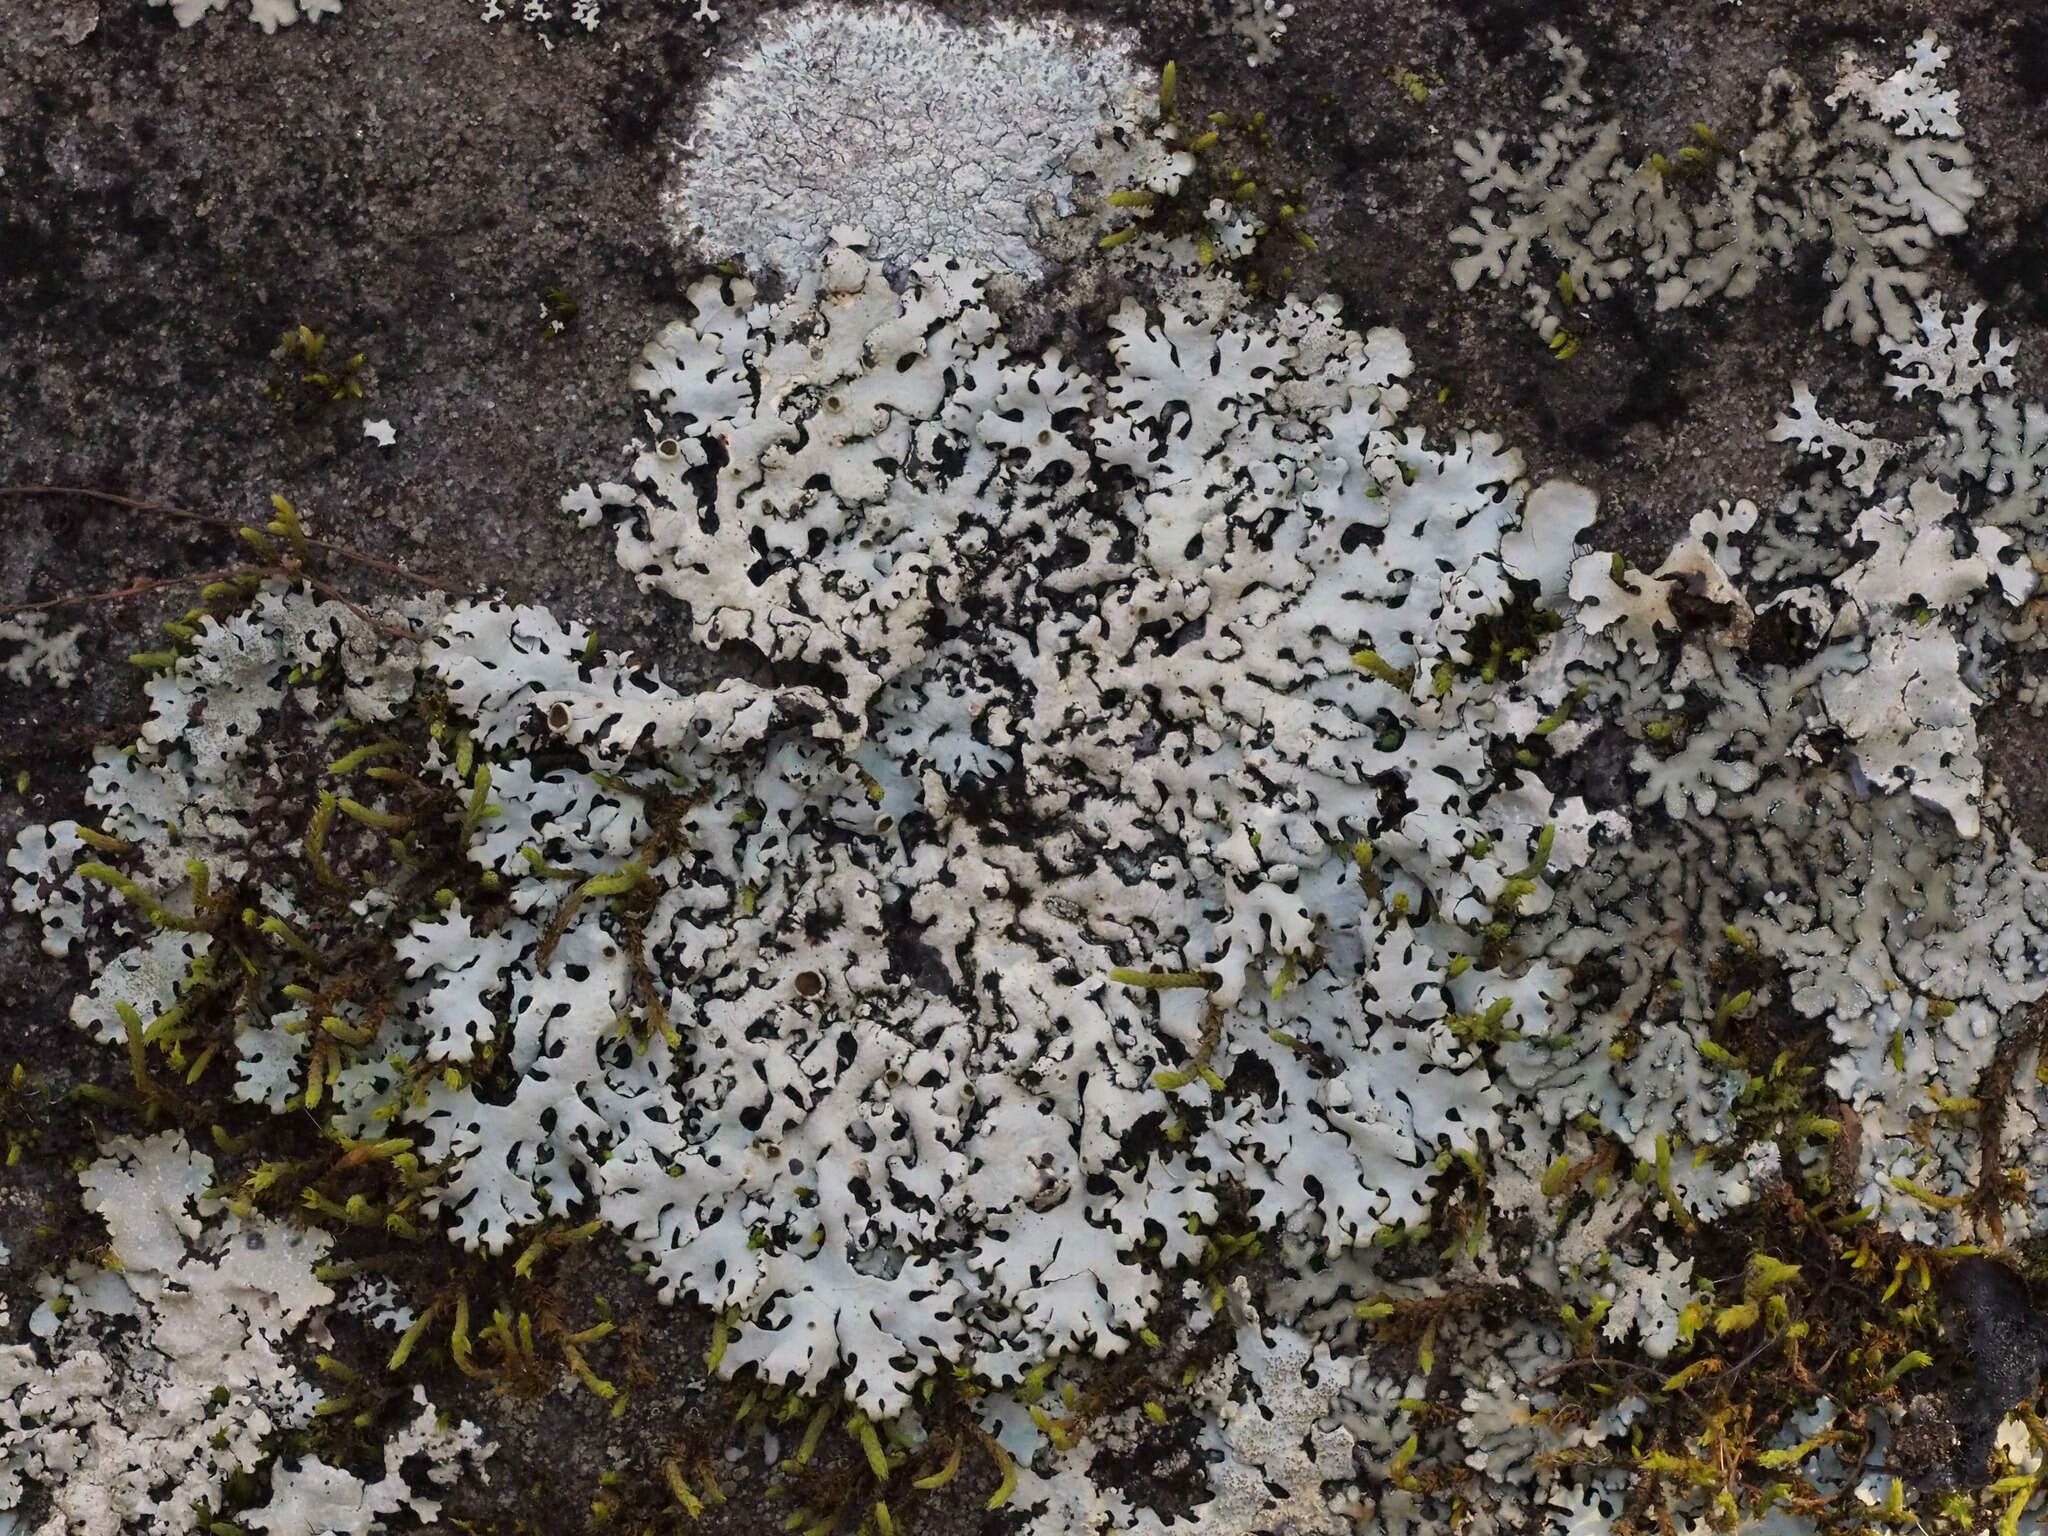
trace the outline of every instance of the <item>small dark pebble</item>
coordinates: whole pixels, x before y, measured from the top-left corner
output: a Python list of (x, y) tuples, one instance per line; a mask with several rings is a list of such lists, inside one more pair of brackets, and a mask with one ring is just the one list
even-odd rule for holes
[(1944, 1278), (1941, 1289), (1945, 1329), (1968, 1354), (1971, 1373), (1949, 1392), (1960, 1443), (1955, 1464), (1956, 1479), (1967, 1487), (1985, 1482), (1998, 1428), (2013, 1408), (2031, 1399), (2040, 1388), (2044, 1348), (2048, 1348), (2048, 1325), (2035, 1311), (2025, 1282), (2012, 1268), (1991, 1259), (1972, 1257), (1959, 1262)]

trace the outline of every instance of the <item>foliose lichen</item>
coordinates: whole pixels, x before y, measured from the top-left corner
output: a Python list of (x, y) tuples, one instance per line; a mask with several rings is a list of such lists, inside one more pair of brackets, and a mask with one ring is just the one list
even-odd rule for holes
[[(116, 1251), (50, 1280), (35, 1349), (0, 1354), (8, 1468), (68, 1511), (111, 1486), (130, 1502), (108, 1518), (185, 1529), (253, 1465), (268, 1481), (238, 1520), (272, 1530), (430, 1516), (401, 1474), (482, 1453), (469, 1430), (394, 1438), (384, 1476), (280, 1456), (264, 1430), (313, 1412), (275, 1348), (328, 1294), (311, 1262), (333, 1229), (530, 1260), (610, 1230), (664, 1295), (716, 1313), (711, 1369), (750, 1378), (745, 1442), (797, 1483), (842, 1407), (871, 1480), (792, 1523), (895, 1529), (888, 1498), (946, 1486), (971, 1443), (1033, 1531), (1181, 1529), (1110, 1470), (1133, 1455), (1192, 1472), (1185, 1516), (1198, 1531), (1462, 1531), (2037, 1529), (2043, 1430), (2017, 1368), (1973, 1396), (1942, 1299), (1973, 1274), (2021, 1298), (2044, 1239), (2048, 889), (1978, 739), (1989, 701), (2036, 699), (2048, 413), (2016, 396), (2012, 346), (1929, 289), (1922, 259), (1979, 196), (1932, 38), (1888, 76), (1845, 62), (1826, 131), (1792, 78), (1773, 79), (1758, 141), (1627, 174), (1614, 128), (1584, 119), (1583, 59), (1553, 34), (1567, 77), (1531, 168), (1468, 146), (1470, 179), (1517, 210), (1506, 233), (1481, 218), (1456, 280), (1522, 283), (1545, 248), (1589, 296), (1644, 269), (1672, 305), (1738, 294), (1807, 239), (1828, 242), (1829, 323), (1877, 346), (1928, 430), (1886, 442), (1794, 380), (1774, 438), (1814, 461), (1786, 496), (1710, 506), (1654, 570), (1588, 544), (1599, 503), (1481, 432), (1436, 442), (1406, 422), (1408, 347), (1321, 300), (1252, 313), (1214, 279), (1114, 312), (1101, 373), (1006, 340), (983, 263), (803, 226), (786, 297), (707, 276), (632, 371), (651, 425), (626, 474), (564, 502), (733, 674), (685, 690), (546, 610), (483, 601), (347, 604), (271, 565), (210, 595), (160, 658), (137, 742), (98, 755), (85, 817), (29, 828), (8, 861), (53, 954), (84, 947), (95, 971), (73, 1021), (129, 1060), (142, 1136), (110, 1141), (80, 1175)], [(357, 1311), (471, 1374), (605, 1382), (579, 1352), (609, 1330), (499, 1315), (488, 1348), (460, 1287), (409, 1299), (341, 1274)], [(165, 1515), (136, 1413), (48, 1406), (167, 1369), (173, 1268), (211, 1305), (201, 1375), (249, 1378), (149, 1431), (204, 1436)], [(219, 1132), (220, 1171), (180, 1133), (204, 1093), (319, 1127), (332, 1153), (288, 1169)], [(254, 1233), (280, 1271), (250, 1300), (218, 1253)], [(702, 1514), (709, 1461), (662, 1463), (668, 1514)], [(309, 1210), (310, 1233), (265, 1207), (280, 1182)], [(257, 541), (306, 538), (288, 504)], [(1684, 165), (1712, 194), (1670, 197)]]
[(1938, 86), (1948, 53), (1929, 32), (1914, 45), (1907, 64), (1879, 81), (1846, 57), (1838, 87), (1823, 103), (1835, 113), (1825, 126), (1800, 77), (1780, 68), (1765, 82), (1754, 135), (1738, 151), (1704, 123), (1674, 155), (1631, 156), (1622, 123), (1594, 117), (1583, 52), (1551, 27), (1548, 55), (1563, 71), (1529, 159), (1518, 165), (1505, 157), (1507, 134), (1484, 129), (1455, 146), (1474, 200), (1473, 222), (1451, 237), (1469, 250), (1451, 269), (1461, 290), (1484, 279), (1527, 295), (1527, 320), (1558, 350), (1571, 344), (1570, 315), (1583, 301), (1604, 299), (1637, 274), (1652, 281), (1658, 310), (1744, 296), (1810, 244), (1825, 248), (1824, 275), (1833, 290), (1821, 323), (1829, 330), (1846, 324), (1856, 342), (1911, 335), (1912, 304), (1927, 288), (1923, 264), (1939, 238), (1960, 234), (1983, 188), (1956, 114), (1956, 93)]

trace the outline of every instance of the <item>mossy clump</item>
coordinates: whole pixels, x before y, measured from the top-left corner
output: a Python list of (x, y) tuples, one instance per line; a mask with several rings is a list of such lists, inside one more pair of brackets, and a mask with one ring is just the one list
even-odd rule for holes
[(1169, 62), (1162, 72), (1155, 116), (1144, 126), (1164, 160), (1159, 173), (1107, 194), (1114, 228), (1097, 243), (1109, 250), (1145, 235), (1191, 242), (1200, 265), (1226, 271), (1250, 290), (1283, 289), (1293, 255), (1319, 249), (1307, 226), (1308, 193), (1301, 184), (1275, 184), (1285, 165), (1263, 109), (1244, 114), (1220, 110), (1197, 112), (1189, 108), (1187, 87), (1176, 64)]
[(327, 336), (302, 323), (287, 328), (268, 356), (274, 368), (264, 390), (269, 400), (301, 421), (311, 420), (347, 402), (361, 400), (371, 379), (365, 352), (347, 353)]

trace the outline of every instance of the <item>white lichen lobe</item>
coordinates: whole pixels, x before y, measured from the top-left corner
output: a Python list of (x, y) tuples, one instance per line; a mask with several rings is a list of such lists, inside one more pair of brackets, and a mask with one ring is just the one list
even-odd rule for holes
[(1832, 288), (1823, 327), (1847, 326), (1856, 342), (1912, 336), (1913, 302), (1927, 291), (1926, 261), (1938, 238), (1959, 234), (1984, 189), (1955, 113), (1955, 93), (1933, 88), (1949, 53), (1928, 33), (1914, 46), (1909, 66), (1880, 82), (1845, 58), (1840, 86), (1827, 100), (1836, 117), (1824, 126), (1803, 82), (1788, 69), (1773, 70), (1761, 92), (1755, 132), (1740, 150), (1705, 125), (1672, 153), (1630, 151), (1622, 122), (1595, 118), (1584, 83), (1585, 54), (1551, 27), (1548, 54), (1564, 71), (1526, 161), (1508, 159), (1506, 133), (1483, 130), (1455, 146), (1474, 202), (1472, 222), (1451, 237), (1468, 251), (1451, 268), (1461, 290), (1486, 279), (1526, 295), (1527, 317), (1547, 342), (1567, 334), (1574, 305), (1611, 296), (1618, 284), (1647, 277), (1660, 311), (1746, 295), (1774, 270), (1783, 271), (1810, 245), (1825, 250), (1822, 274)]
[[(261, 27), (266, 34), (273, 34), (281, 27), (290, 27), (302, 18), (316, 23), (325, 16), (339, 14), (343, 0), (248, 0), (250, 20)], [(230, 0), (147, 0), (152, 7), (169, 5), (180, 28), (191, 28), (211, 12), (226, 12), (230, 6)]]
[[(98, 1263), (78, 1261), (40, 1283), (45, 1302), (28, 1322), (33, 1341), (0, 1346), (0, 1529), (15, 1529), (12, 1516), (31, 1485), (49, 1497), (43, 1536), (117, 1536), (137, 1530), (171, 1536), (204, 1529), (230, 1475), (272, 1461), (268, 1440), (312, 1422), (323, 1391), (292, 1364), (286, 1346), (335, 1295), (313, 1272), (331, 1242), (326, 1235), (260, 1216), (236, 1217), (206, 1196), (214, 1165), (175, 1132), (147, 1138), (115, 1137), (80, 1175), (86, 1209), (106, 1224), (109, 1240)], [(310, 1456), (274, 1468), (270, 1501), (242, 1518), (276, 1536), (368, 1535), (399, 1511), (432, 1522), (440, 1506), (434, 1494), (492, 1453), (473, 1423), (442, 1421), (417, 1389), (419, 1413), (386, 1440), (384, 1478), (373, 1484)]]

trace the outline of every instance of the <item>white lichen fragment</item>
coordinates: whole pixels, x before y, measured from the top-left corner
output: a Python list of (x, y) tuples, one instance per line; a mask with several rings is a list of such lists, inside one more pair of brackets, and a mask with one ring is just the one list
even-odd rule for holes
[[(338, 14), (342, 7), (342, 0), (249, 0), (249, 18), (267, 34), (273, 34), (281, 27), (290, 27), (302, 18), (316, 23), (324, 16)], [(152, 7), (169, 5), (180, 28), (190, 28), (210, 13), (228, 11), (231, 0), (147, 0)]]
[(1896, 369), (1885, 381), (1899, 398), (1908, 398), (1925, 389), (1945, 401), (1955, 401), (1979, 392), (1991, 384), (2010, 389), (2014, 379), (2011, 363), (2015, 350), (1994, 328), (1980, 346), (1976, 335), (1984, 305), (1972, 304), (1953, 322), (1948, 320), (1938, 297), (1921, 300), (1918, 309), (1918, 338), (1887, 337), (1881, 347)]
[[(515, 13), (532, 31), (545, 50), (553, 51), (556, 32), (578, 29), (587, 34), (600, 30), (604, 12), (600, 0), (481, 0), (479, 14), (484, 23), (496, 23)], [(705, 0), (694, 0), (695, 9), (687, 13), (695, 21), (709, 23), (719, 20), (719, 12)], [(692, 0), (667, 0), (681, 12)]]
[(1884, 471), (1902, 452), (1900, 445), (1876, 436), (1874, 424), (1861, 421), (1842, 422), (1821, 414), (1817, 398), (1803, 381), (1794, 385), (1789, 414), (1781, 415), (1768, 435), (1774, 440), (1792, 442), (1803, 452), (1817, 457), (1838, 456), (1832, 459), (1837, 476), (1845, 486), (1865, 496), (1873, 492)]
[[(1234, 1348), (1192, 1384), (1193, 1406), (1201, 1415), (1194, 1474), (1198, 1494), (1185, 1520), (1168, 1521), (1096, 1479), (1092, 1466), (1104, 1442), (1116, 1447), (1130, 1439), (1130, 1431), (1115, 1424), (1093, 1426), (1088, 1444), (1058, 1460), (1047, 1475), (1030, 1466), (1029, 1444), (1010, 1441), (1027, 1462), (1012, 1503), (1028, 1516), (1023, 1536), (1069, 1536), (1075, 1532), (1202, 1536), (1350, 1536), (1356, 1511), (1350, 1493), (1358, 1474), (1357, 1441), (1343, 1421), (1355, 1362), (1297, 1331), (1265, 1322), (1253, 1307), (1247, 1282), (1240, 1277), (1221, 1298), (1233, 1327)], [(1014, 1402), (998, 1397), (983, 1405), (983, 1418), (992, 1428), (1019, 1419)]]
[(86, 631), (82, 625), (52, 632), (48, 614), (34, 611), (15, 618), (0, 617), (0, 662), (0, 676), (20, 686), (28, 686), (38, 674), (59, 688), (71, 688), (79, 681), (81, 662), (79, 643)]
[(1339, 1404), (1352, 1375), (1351, 1361), (1331, 1356), (1330, 1349), (1291, 1329), (1261, 1323), (1239, 1281), (1235, 1368), (1216, 1373), (1209, 1382), (1213, 1427), (1205, 1426), (1204, 1441), (1215, 1456), (1207, 1474), (1213, 1498), (1195, 1505), (1192, 1530), (1211, 1536), (1249, 1536), (1253, 1532), (1286, 1531), (1301, 1536), (1347, 1536), (1354, 1527), (1332, 1495), (1355, 1477), (1354, 1436), (1337, 1421)]
[(314, 1532), (346, 1536), (372, 1536), (386, 1526), (384, 1517), (404, 1511), (430, 1525), (439, 1519), (442, 1499), (413, 1485), (404, 1468), (412, 1460), (430, 1488), (448, 1488), (466, 1475), (478, 1482), (490, 1480), (480, 1464), (496, 1450), (475, 1424), (437, 1412), (423, 1387), (415, 1385), (411, 1396), (418, 1410), (413, 1419), (387, 1435), (381, 1447), (385, 1474), (375, 1483), (310, 1457), (272, 1471), (270, 1496), (264, 1504), (242, 1513), (240, 1522), (276, 1536), (304, 1536)]
[(1229, 0), (1228, 16), (1222, 20), (1219, 30), (1234, 35), (1245, 49), (1245, 63), (1252, 67), (1274, 62), (1280, 55), (1280, 40), (1288, 30), (1288, 23), (1295, 13), (1296, 5), (1278, 0)]
[(798, 274), (825, 250), (835, 225), (860, 225), (874, 233), (874, 255), (894, 268), (943, 253), (1034, 277), (1041, 265), (1027, 240), (1043, 221), (1067, 209), (1069, 159), (1092, 140), (1097, 124), (1132, 85), (1133, 67), (1124, 38), (1057, 21), (1000, 19), (969, 27), (923, 7), (814, 4), (765, 20), (711, 83), (692, 123), (692, 140), (667, 197), (676, 229), (714, 259), (736, 256), (751, 266)]
[(1912, 65), (1880, 84), (1852, 65), (1828, 103), (1838, 114), (1823, 128), (1801, 81), (1789, 69), (1774, 70), (1764, 84), (1755, 134), (1738, 152), (1702, 124), (1694, 142), (1666, 156), (1628, 152), (1621, 122), (1595, 119), (1583, 87), (1584, 55), (1552, 28), (1548, 33), (1550, 58), (1565, 70), (1566, 85), (1543, 103), (1549, 116), (1521, 164), (1506, 159), (1507, 135), (1484, 130), (1455, 146), (1474, 201), (1474, 221), (1451, 238), (1469, 250), (1451, 268), (1461, 290), (1486, 279), (1527, 296), (1529, 317), (1547, 342), (1561, 334), (1566, 311), (1582, 299), (1604, 299), (1637, 274), (1653, 282), (1657, 309), (1747, 295), (1770, 270), (1788, 268), (1807, 245), (1825, 247), (1823, 274), (1833, 289), (1821, 323), (1829, 330), (1845, 324), (1856, 342), (1912, 337), (1915, 301), (1927, 290), (1924, 264), (1937, 239), (1959, 234), (1983, 189), (1954, 111), (1955, 95), (1932, 87), (1947, 53), (1926, 36), (1914, 48)]
[[(338, 1529), (371, 1536), (385, 1515), (408, 1507), (423, 1520), (437, 1517), (438, 1504), (410, 1487), (402, 1463), (423, 1456), (428, 1483), (441, 1486), (491, 1453), (473, 1424), (443, 1426), (421, 1392), (419, 1420), (392, 1436), (386, 1447), (386, 1477), (372, 1486), (308, 1456), (290, 1468), (274, 1460), (273, 1438), (309, 1424), (322, 1395), (288, 1360), (285, 1346), (334, 1295), (313, 1273), (330, 1240), (264, 1217), (238, 1218), (204, 1196), (214, 1165), (173, 1132), (147, 1138), (116, 1137), (81, 1175), (86, 1208), (107, 1225), (106, 1267), (77, 1261), (45, 1287), (45, 1302), (29, 1325), (37, 1343), (0, 1346), (0, 1523), (35, 1490), (47, 1503), (49, 1536), (118, 1536), (141, 1529), (173, 1536), (204, 1529), (230, 1475), (274, 1467), (272, 1505), (251, 1518), (279, 1536)], [(298, 1491), (316, 1486), (328, 1496), (307, 1503)]]

